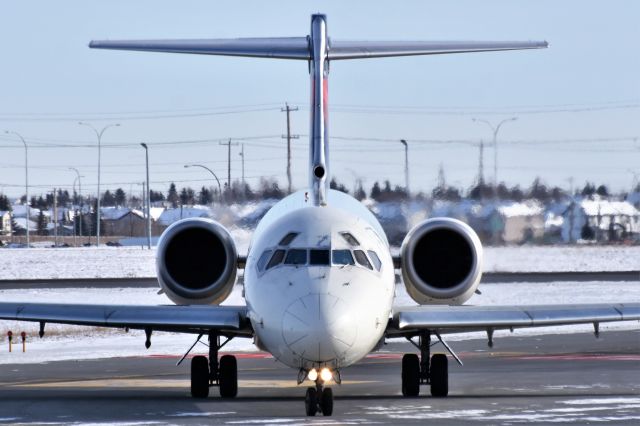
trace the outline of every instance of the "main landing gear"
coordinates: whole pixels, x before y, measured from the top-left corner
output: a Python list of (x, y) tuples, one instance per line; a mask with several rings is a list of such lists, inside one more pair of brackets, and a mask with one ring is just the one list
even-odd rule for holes
[(237, 379), (237, 361), (234, 355), (223, 355), (218, 362), (218, 350), (230, 340), (226, 340), (221, 346), (219, 336), (215, 334), (209, 334), (209, 358), (202, 356), (193, 356), (191, 363), (191, 395), (195, 398), (207, 398), (209, 395), (209, 387), (218, 385), (221, 398), (232, 398), (236, 397), (238, 388)]
[(406, 397), (414, 397), (419, 395), (420, 389), (420, 385), (429, 383), (432, 397), (446, 397), (448, 394), (448, 360), (445, 354), (435, 354), (430, 357), (431, 336), (429, 332), (423, 332), (419, 337), (419, 343), (416, 345), (410, 338), (409, 341), (419, 348), (421, 353), (419, 358), (417, 354), (405, 354), (402, 359), (402, 394)]

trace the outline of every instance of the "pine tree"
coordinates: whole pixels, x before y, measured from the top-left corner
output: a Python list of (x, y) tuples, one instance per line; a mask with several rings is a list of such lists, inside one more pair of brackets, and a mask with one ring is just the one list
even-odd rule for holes
[(175, 184), (175, 183), (171, 182), (170, 187), (166, 198), (173, 208), (177, 208), (178, 206), (179, 198)]
[(118, 206), (125, 206), (126, 204), (127, 198), (125, 193), (122, 188), (117, 188), (114, 195), (115, 203)]
[(47, 225), (43, 210), (40, 210), (37, 221), (37, 234), (42, 236), (47, 234)]
[(3, 194), (0, 194), (0, 210), (3, 211), (10, 211), (11, 209), (11, 205), (7, 196)]

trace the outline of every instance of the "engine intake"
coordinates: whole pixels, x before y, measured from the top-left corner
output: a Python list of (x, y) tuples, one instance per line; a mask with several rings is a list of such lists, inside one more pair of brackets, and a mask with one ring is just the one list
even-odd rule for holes
[(418, 304), (462, 304), (472, 296), (479, 284), (482, 273), (482, 245), (476, 233), (466, 224), (458, 220), (449, 218), (433, 218), (416, 225), (406, 236), (401, 247), (403, 281), (408, 293)]
[(178, 221), (166, 229), (159, 240), (156, 261), (158, 280), (162, 289), (175, 304), (219, 304), (229, 296), (236, 281), (237, 269), (237, 252), (234, 241), (228, 231), (220, 224), (210, 219), (191, 218)]

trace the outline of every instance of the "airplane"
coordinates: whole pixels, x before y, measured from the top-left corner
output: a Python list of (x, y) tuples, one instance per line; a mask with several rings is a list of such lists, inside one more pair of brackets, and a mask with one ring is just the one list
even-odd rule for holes
[[(432, 342), (440, 342), (455, 361), (461, 362), (442, 336), (450, 333), (485, 331), (491, 347), (494, 330), (587, 323), (593, 324), (597, 336), (600, 322), (640, 320), (640, 303), (513, 306), (468, 306), (463, 304), (477, 291), (482, 275), (482, 245), (476, 233), (464, 222), (449, 218), (431, 218), (417, 225), (404, 237), (399, 256), (392, 256), (384, 230), (371, 212), (353, 197), (329, 188), (328, 79), (330, 61), (403, 56), (547, 48), (547, 42), (411, 41), (407, 42), (343, 41), (328, 38), (326, 15), (311, 15), (310, 35), (305, 37), (186, 40), (91, 41), (90, 48), (285, 59), (307, 61), (311, 80), (311, 126), (308, 188), (291, 194), (272, 207), (257, 226), (246, 256), (240, 256), (229, 232), (215, 220), (199, 218), (182, 219), (168, 227), (159, 239), (155, 264), (160, 288), (175, 305), (153, 306), (128, 306), (34, 303), (0, 303), (0, 319), (40, 322), (40, 338), (47, 322), (145, 330), (145, 346), (149, 348), (153, 330), (197, 334), (197, 340), (178, 363), (184, 360), (203, 335), (209, 339), (209, 356), (195, 355), (191, 361), (191, 395), (195, 398), (207, 398), (211, 387), (217, 386), (222, 398), (234, 398), (238, 391), (236, 358), (230, 354), (219, 357), (219, 351), (233, 338), (252, 338), (256, 346), (297, 372), (297, 383), (312, 382), (305, 395), (306, 415), (333, 415), (333, 396), (330, 382), (340, 384), (347, 368), (381, 346), (386, 338), (407, 338), (420, 352), (404, 354), (401, 365), (401, 390), (404, 397), (418, 397), (421, 385), (429, 385), (432, 397), (449, 395), (447, 354), (431, 354)], [(407, 292), (419, 306), (394, 307), (395, 273), (400, 269)], [(233, 290), (239, 269), (244, 269), (244, 306), (219, 306)]]

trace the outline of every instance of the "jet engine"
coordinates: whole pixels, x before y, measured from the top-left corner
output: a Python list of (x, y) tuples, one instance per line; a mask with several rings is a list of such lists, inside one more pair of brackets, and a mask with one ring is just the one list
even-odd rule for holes
[(464, 303), (473, 295), (480, 281), (482, 273), (482, 245), (476, 233), (466, 224), (458, 220), (449, 218), (433, 218), (425, 221), (415, 226), (405, 237), (401, 248), (403, 280), (408, 293), (418, 304), (442, 304), (455, 305)]
[(219, 304), (229, 296), (236, 281), (237, 269), (237, 252), (235, 244), (230, 234), (222, 225), (210, 219), (198, 218), (188, 218), (174, 223), (163, 232), (158, 244), (156, 266), (159, 284), (168, 297), (176, 304)]

